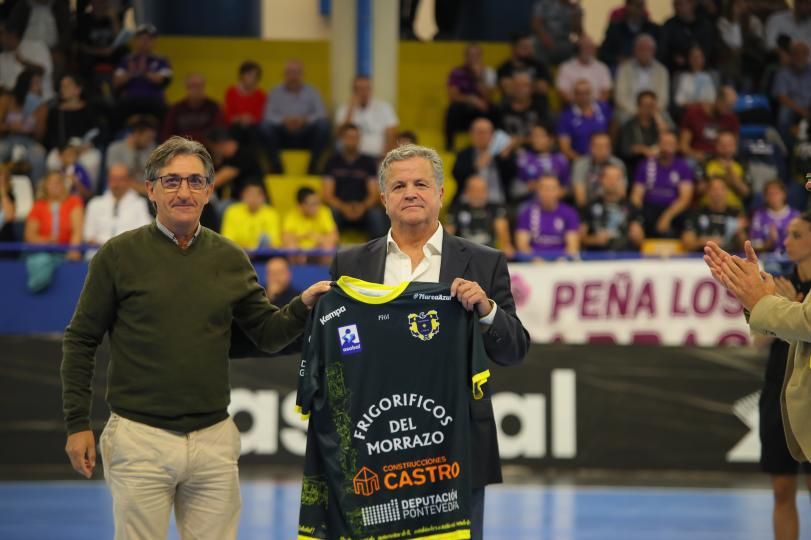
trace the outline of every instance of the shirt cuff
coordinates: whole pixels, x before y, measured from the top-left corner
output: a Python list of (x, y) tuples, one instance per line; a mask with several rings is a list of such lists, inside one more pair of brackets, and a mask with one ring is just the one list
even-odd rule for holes
[(492, 309), (489, 314), (479, 320), (480, 324), (488, 325), (489, 326), (493, 324), (497, 310), (497, 305), (492, 299), (488, 299)]

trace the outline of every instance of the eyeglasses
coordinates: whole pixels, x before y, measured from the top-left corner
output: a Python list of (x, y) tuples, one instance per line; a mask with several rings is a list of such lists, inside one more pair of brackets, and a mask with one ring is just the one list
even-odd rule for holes
[(183, 180), (187, 181), (188, 186), (191, 191), (198, 192), (203, 191), (207, 186), (210, 180), (205, 176), (197, 174), (192, 174), (188, 176), (182, 176), (174, 174), (157, 177), (156, 180), (160, 181), (165, 191), (176, 191), (180, 189)]

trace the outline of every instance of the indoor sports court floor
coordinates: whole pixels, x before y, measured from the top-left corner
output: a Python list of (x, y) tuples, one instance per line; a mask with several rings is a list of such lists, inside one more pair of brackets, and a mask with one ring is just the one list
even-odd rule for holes
[[(654, 488), (515, 485), (488, 488), (487, 494), (485, 538), (489, 540), (672, 540), (763, 540), (771, 538), (771, 492), (760, 488), (711, 489), (697, 488)], [(111, 500), (103, 482), (64, 481), (60, 482), (0, 482), (0, 540), (88, 540), (112, 538)], [(243, 540), (286, 540), (294, 538), (298, 512), (299, 483), (262, 480), (244, 480), (242, 484), (243, 508), (239, 538)], [(804, 539), (811, 539), (811, 512), (807, 512), (808, 499), (804, 494), (799, 501)], [(176, 539), (177, 535), (172, 531), (169, 538)]]

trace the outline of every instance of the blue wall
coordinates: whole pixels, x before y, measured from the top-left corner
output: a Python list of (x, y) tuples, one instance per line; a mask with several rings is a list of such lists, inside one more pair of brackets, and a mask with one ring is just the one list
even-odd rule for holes
[[(62, 332), (70, 320), (87, 272), (87, 264), (83, 262), (65, 263), (56, 270), (53, 283), (47, 291), (37, 294), (30, 294), (26, 287), (26, 272), (24, 262), (16, 261), (0, 261), (0, 334), (18, 334)], [(293, 266), (293, 286), (301, 290), (316, 281), (329, 278), (326, 266)], [(257, 274), (264, 285), (264, 263), (256, 263)]]

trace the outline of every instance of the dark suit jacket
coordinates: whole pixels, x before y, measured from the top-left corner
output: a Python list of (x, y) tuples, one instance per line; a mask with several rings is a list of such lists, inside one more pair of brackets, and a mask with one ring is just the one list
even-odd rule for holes
[[(529, 345), (529, 335), (517, 317), (510, 286), (510, 279), (505, 258), (501, 252), (445, 233), (443, 237), (442, 255), (439, 281), (449, 285), (458, 277), (477, 282), (498, 307), (493, 323), (483, 335), (485, 348), (490, 359), (499, 364), (507, 366), (520, 363), (525, 356)], [(471, 403), (471, 452), (473, 467), (473, 488), (502, 481), (496, 429), (489, 388), (484, 398)], [(387, 240), (385, 236), (364, 244), (340, 251), (333, 260), (330, 270), (333, 279), (346, 275), (381, 284), (384, 279)]]
[[(457, 202), (464, 190), (467, 179), (471, 176), (479, 174), (475, 162), (475, 149), (471, 146), (462, 150), (457, 154), (452, 171), (452, 174), (457, 184), (457, 190), (454, 196), (453, 203)], [(494, 161), (499, 177), (505, 197), (509, 199), (510, 189), (510, 185), (517, 172), (517, 169), (513, 157), (509, 156), (505, 158), (495, 156)]]

